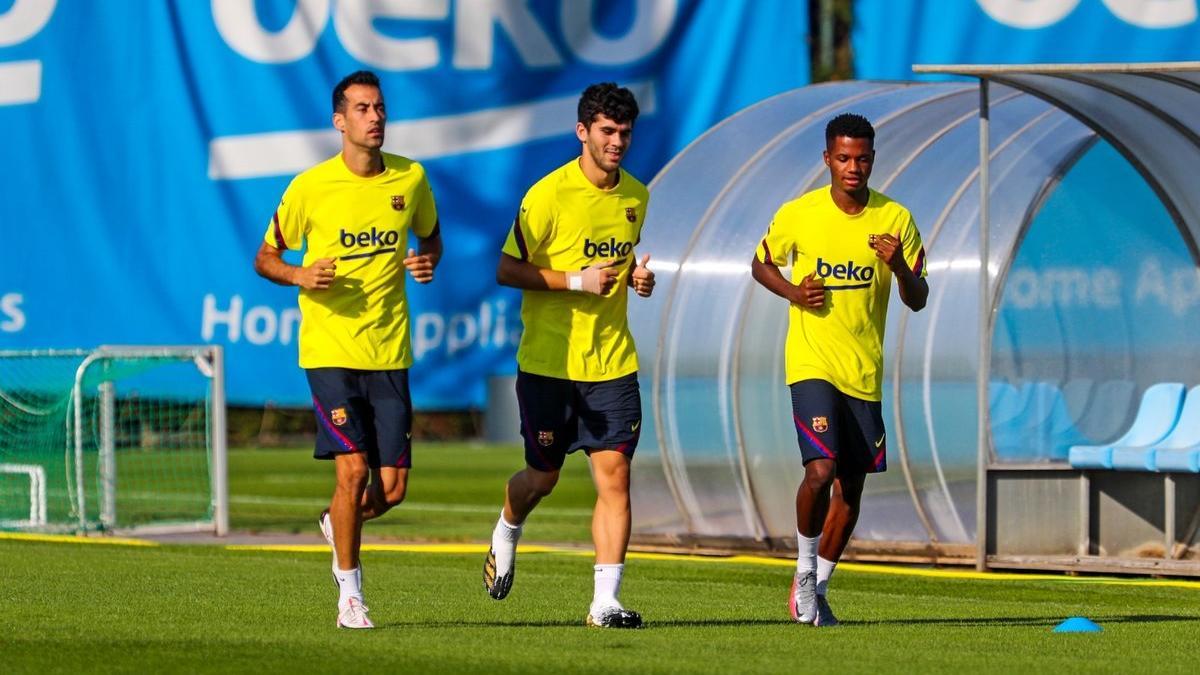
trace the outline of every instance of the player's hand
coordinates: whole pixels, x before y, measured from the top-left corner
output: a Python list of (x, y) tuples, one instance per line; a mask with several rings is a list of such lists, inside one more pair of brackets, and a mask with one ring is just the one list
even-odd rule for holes
[(890, 234), (884, 234), (874, 237), (874, 244), (871, 246), (874, 250), (878, 259), (882, 261), (893, 271), (898, 271), (904, 263), (901, 244), (897, 237)]
[(819, 309), (825, 306), (825, 297), (824, 278), (816, 276), (815, 272), (811, 272), (796, 286), (797, 290), (793, 303), (801, 307), (811, 309)]
[(307, 290), (319, 290), (328, 289), (332, 284), (335, 278), (336, 272), (335, 258), (322, 258), (315, 261), (310, 265), (305, 267), (299, 267), (295, 277), (295, 284)]
[(434, 276), (434, 272), (437, 262), (433, 255), (427, 254), (422, 254), (418, 255), (414, 249), (409, 248), (403, 263), (408, 270), (414, 281), (424, 284), (431, 282)]
[(601, 261), (590, 266), (579, 272), (568, 273), (568, 288), (598, 295), (607, 295), (615, 284), (620, 272), (614, 268), (615, 261), (610, 259)]
[(653, 291), (655, 284), (655, 276), (653, 272), (647, 268), (647, 264), (650, 258), (650, 254), (645, 254), (634, 268), (631, 274), (631, 282), (634, 290), (640, 297), (650, 297)]

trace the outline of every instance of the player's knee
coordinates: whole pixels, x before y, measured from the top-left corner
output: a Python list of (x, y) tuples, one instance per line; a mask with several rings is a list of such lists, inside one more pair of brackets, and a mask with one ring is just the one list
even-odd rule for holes
[(540, 498), (547, 496), (552, 492), (558, 481), (559, 477), (559, 471), (543, 471), (526, 468), (526, 475), (529, 487), (536, 497)]
[(836, 474), (836, 465), (833, 461), (821, 460), (809, 461), (805, 466), (805, 474), (804, 481), (807, 487), (811, 489), (824, 489), (829, 487), (832, 483)]
[(338, 465), (336, 474), (337, 488), (354, 492), (361, 492), (366, 486), (369, 476), (369, 468), (365, 461), (358, 462), (354, 461), (344, 461)]
[(385, 506), (389, 509), (398, 505), (406, 498), (407, 486), (406, 482), (402, 481), (396, 483), (385, 490), (383, 495)]
[(865, 475), (843, 477), (838, 480), (835, 489), (836, 496), (848, 506), (853, 509), (857, 509), (861, 501), (865, 480)]

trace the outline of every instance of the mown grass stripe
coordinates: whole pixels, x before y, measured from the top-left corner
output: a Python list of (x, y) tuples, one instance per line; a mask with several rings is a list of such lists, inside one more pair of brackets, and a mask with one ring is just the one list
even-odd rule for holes
[[(862, 563), (843, 562), (838, 565), (839, 569), (870, 574), (992, 581), (1042, 581), (1130, 586), (1150, 586), (1173, 587), (1200, 590), (1200, 581), (1149, 579), (1122, 579), (1110, 577), (1084, 577), (1035, 573), (979, 572), (971, 570), (937, 569)], [(748, 555), (712, 556), (685, 554), (629, 552), (627, 559), (745, 564), (788, 567), (795, 566), (795, 561), (790, 559)], [(362, 551), (375, 552), (440, 553), (447, 554), (487, 554), (488, 544), (362, 544)], [(296, 552), (329, 553), (329, 546), (322, 545), (226, 545), (226, 549), (231, 551)], [(592, 556), (591, 549), (533, 545), (519, 547), (522, 554), (537, 553), (583, 556)]]

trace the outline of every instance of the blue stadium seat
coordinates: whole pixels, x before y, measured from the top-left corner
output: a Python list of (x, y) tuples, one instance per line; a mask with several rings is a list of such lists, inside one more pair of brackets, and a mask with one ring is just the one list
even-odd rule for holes
[(1073, 444), (1074, 445), (1086, 445), (1111, 442), (1120, 437), (1131, 422), (1137, 406), (1138, 392), (1136, 384), (1129, 380), (1108, 380), (1096, 386), (1079, 414), (1078, 427), (1086, 431), (1093, 441)]
[(1024, 384), (1019, 388), (1004, 381), (991, 381), (989, 385), (989, 414), (993, 430), (1006, 427), (1019, 418), (1029, 403), (1030, 390)]
[(1113, 469), (1113, 448), (1118, 447), (1146, 447), (1159, 443), (1174, 429), (1179, 418), (1186, 387), (1179, 383), (1159, 383), (1149, 387), (1144, 393), (1136, 416), (1129, 430), (1119, 439), (1108, 445), (1075, 445), (1069, 449), (1068, 458), (1072, 467), (1090, 469)]
[(1189, 390), (1186, 396), (1176, 424), (1168, 436), (1155, 444), (1144, 446), (1121, 446), (1113, 448), (1112, 459), (1112, 467), (1119, 470), (1156, 471), (1156, 457), (1164, 450), (1183, 450), (1200, 444), (1200, 385)]
[[(1200, 472), (1200, 386), (1192, 388), (1188, 393), (1176, 427), (1168, 437), (1151, 449), (1147, 463), (1152, 471)], [(1116, 466), (1116, 451), (1114, 451), (1114, 466)]]
[(1028, 423), (1029, 411), (1032, 406), (1034, 390), (1031, 382), (1024, 382), (1018, 387), (1003, 381), (991, 381), (989, 385), (989, 416), (992, 435), (992, 444), (1001, 460), (1012, 461), (1026, 459), (1024, 445)]
[[(1003, 382), (992, 382), (992, 404), (991, 402), (993, 442), (997, 457), (1001, 461), (1030, 461), (1065, 460), (1070, 446), (1091, 442), (1079, 432), (1065, 400), (1063, 391), (1052, 382), (1025, 382), (1018, 388)], [(1082, 386), (1091, 386), (1089, 382), (1072, 385), (1073, 394)]]

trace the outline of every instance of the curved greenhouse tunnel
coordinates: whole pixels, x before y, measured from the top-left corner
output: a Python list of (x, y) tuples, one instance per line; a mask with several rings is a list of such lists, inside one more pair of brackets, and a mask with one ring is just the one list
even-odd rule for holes
[[(978, 88), (974, 82), (920, 84), (849, 82), (805, 87), (762, 102), (727, 119), (685, 149), (656, 178), (639, 253), (650, 253), (659, 284), (653, 298), (630, 302), (630, 321), (639, 350), (645, 419), (633, 479), (636, 538), (788, 546), (794, 539), (794, 493), (803, 474), (783, 374), (783, 344), (788, 314), (782, 301), (752, 281), (748, 262), (774, 212), (783, 202), (829, 182), (822, 158), (824, 126), (833, 115), (849, 110), (869, 117), (877, 129), (877, 158), (871, 184), (910, 208), (924, 237), (931, 292), (926, 309), (912, 314), (893, 296), (886, 333), (884, 410), (889, 434), (889, 471), (869, 478), (856, 540), (946, 548), (973, 542), (976, 524), (979, 223)], [(1200, 177), (1159, 175), (1165, 160), (1130, 154), (1156, 122), (1131, 117), (1117, 135), (1071, 103), (1081, 94), (1014, 78), (991, 86), (990, 222), (989, 257), (993, 299), (992, 400), (993, 462), (1054, 462), (1067, 431), (1095, 441), (1111, 439), (1127, 426), (1133, 401), (1147, 385), (1165, 378), (1196, 384), (1200, 348), (1191, 344), (1200, 297), (1193, 235)], [(1064, 408), (1073, 426), (1038, 435), (1026, 433), (1035, 421), (1054, 429)], [(1178, 106), (1171, 110), (1196, 124), (1198, 114)]]

